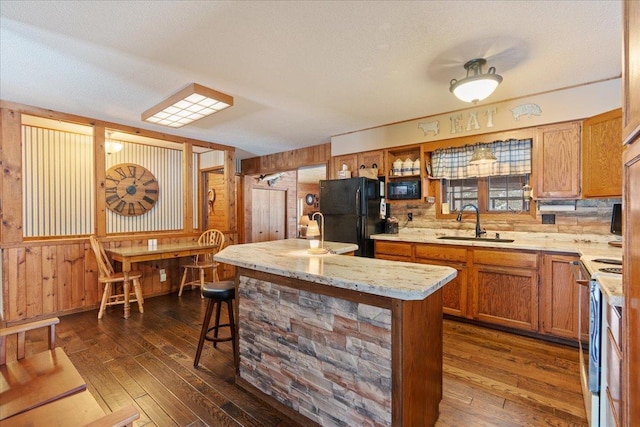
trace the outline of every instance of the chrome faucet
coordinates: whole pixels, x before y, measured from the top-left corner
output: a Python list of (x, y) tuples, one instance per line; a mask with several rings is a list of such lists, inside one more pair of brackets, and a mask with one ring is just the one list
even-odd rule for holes
[(486, 230), (481, 229), (480, 222), (480, 216), (479, 209), (473, 204), (467, 204), (463, 206), (458, 215), (456, 221), (460, 222), (462, 219), (463, 211), (468, 207), (475, 209), (476, 213), (476, 225), (475, 236), (476, 238), (480, 238), (483, 234), (486, 234)]

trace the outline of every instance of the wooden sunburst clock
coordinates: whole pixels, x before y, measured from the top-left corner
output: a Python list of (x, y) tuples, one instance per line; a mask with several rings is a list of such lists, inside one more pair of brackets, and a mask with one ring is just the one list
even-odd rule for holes
[(147, 212), (153, 208), (157, 202), (159, 191), (158, 183), (154, 175), (147, 169), (139, 165), (131, 163), (122, 163), (113, 166), (107, 170), (105, 178), (106, 204), (108, 209), (117, 214), (125, 216), (138, 216)]

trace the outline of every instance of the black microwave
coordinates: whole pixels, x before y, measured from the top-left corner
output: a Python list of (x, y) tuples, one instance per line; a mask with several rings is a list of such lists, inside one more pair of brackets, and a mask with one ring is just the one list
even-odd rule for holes
[(411, 179), (407, 180), (394, 180), (387, 183), (387, 199), (394, 200), (400, 200), (421, 199), (421, 183), (420, 179)]

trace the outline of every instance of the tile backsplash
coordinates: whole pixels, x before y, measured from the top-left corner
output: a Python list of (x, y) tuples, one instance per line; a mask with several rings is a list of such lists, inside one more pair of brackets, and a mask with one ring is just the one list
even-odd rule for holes
[[(537, 209), (535, 218), (527, 216), (515, 221), (494, 220), (481, 216), (481, 226), (490, 232), (497, 231), (515, 231), (557, 233), (592, 234), (610, 235), (610, 224), (613, 203), (621, 203), (621, 198), (612, 198), (610, 199), (593, 199), (577, 200), (575, 211), (547, 211), (541, 212)], [(475, 217), (473, 211), (469, 211), (461, 223), (451, 219), (436, 219), (436, 204), (410, 202), (405, 203), (393, 203), (390, 207), (391, 215), (397, 217), (400, 221), (400, 227), (452, 229), (460, 230), (465, 229), (473, 230), (475, 226)], [(542, 214), (555, 214), (555, 224), (543, 224)], [(413, 220), (409, 222), (405, 219), (410, 211), (413, 215)]]

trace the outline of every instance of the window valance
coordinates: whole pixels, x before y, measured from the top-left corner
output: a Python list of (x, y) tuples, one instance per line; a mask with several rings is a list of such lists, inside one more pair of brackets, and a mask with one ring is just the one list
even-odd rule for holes
[[(526, 174), (531, 173), (531, 161), (532, 139), (520, 140), (512, 139), (505, 141), (496, 141), (489, 143), (481, 143), (435, 150), (431, 158), (433, 178), (442, 179), (456, 179), (493, 176)], [(478, 165), (469, 165), (474, 149), (484, 147), (491, 149), (498, 160), (494, 163)]]

